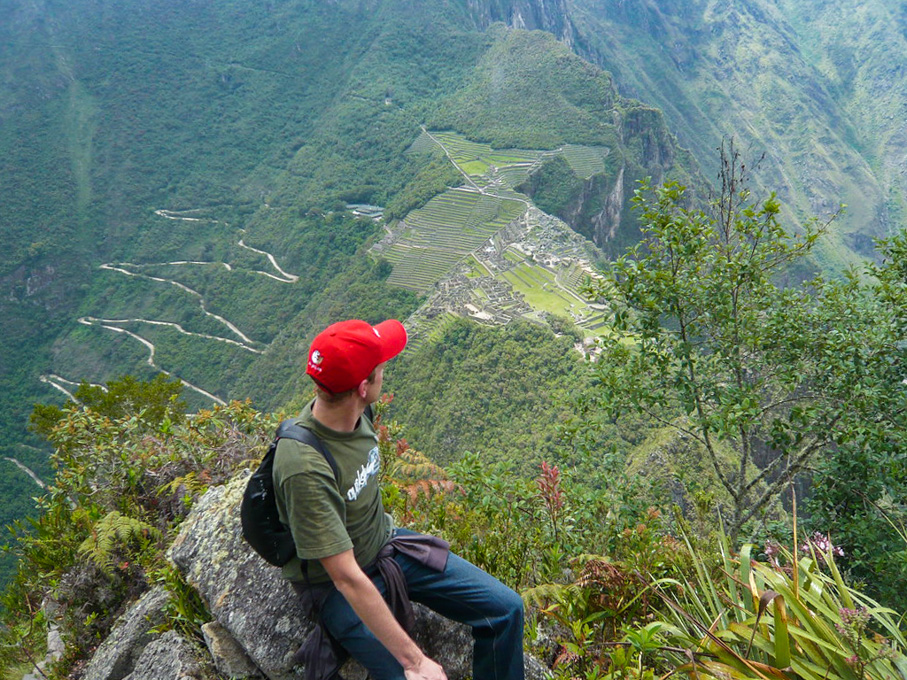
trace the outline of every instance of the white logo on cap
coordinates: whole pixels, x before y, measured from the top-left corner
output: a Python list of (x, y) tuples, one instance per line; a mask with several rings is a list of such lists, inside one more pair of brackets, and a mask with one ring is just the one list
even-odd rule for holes
[(311, 362), (317, 366), (321, 364), (323, 360), (323, 356), (318, 350), (314, 350), (311, 356)]

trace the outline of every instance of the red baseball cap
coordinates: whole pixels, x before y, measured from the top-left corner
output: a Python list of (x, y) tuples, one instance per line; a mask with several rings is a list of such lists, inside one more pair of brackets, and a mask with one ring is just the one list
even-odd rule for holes
[(310, 345), (306, 371), (318, 385), (335, 394), (354, 389), (381, 363), (390, 360), (403, 350), (407, 341), (407, 334), (403, 324), (393, 318), (374, 326), (362, 320), (349, 320), (333, 324), (320, 333)]

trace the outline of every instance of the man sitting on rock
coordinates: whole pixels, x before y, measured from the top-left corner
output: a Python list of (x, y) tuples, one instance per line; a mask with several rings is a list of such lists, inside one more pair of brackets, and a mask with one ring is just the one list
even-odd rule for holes
[(522, 600), (516, 593), (488, 574), (449, 551), (446, 541), (394, 527), (392, 518), (384, 511), (378, 481), (380, 462), (377, 437), (365, 409), (380, 396), (385, 364), (406, 346), (407, 334), (400, 321), (388, 320), (373, 327), (364, 321), (352, 320), (333, 324), (317, 336), (308, 351), (307, 372), (316, 384), (316, 396), (295, 422), (313, 431), (337, 461), (337, 477), (323, 454), (294, 439), (280, 439), (276, 452), (273, 476), (280, 519), (290, 527), (298, 553), (283, 571), (321, 627), (304, 647), (308, 678), (328, 679), (337, 672), (344, 651), (357, 660), (374, 680), (445, 680), (444, 668), (424, 654), (407, 632), (413, 621), (410, 600), (422, 603), (442, 615), (472, 627), (474, 640), (473, 676), (474, 680), (522, 680), (524, 674), (522, 644), (523, 620)]

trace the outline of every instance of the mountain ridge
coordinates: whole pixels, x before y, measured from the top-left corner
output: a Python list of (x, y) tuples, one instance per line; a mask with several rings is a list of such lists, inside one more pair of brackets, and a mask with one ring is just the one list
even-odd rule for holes
[[(807, 7), (797, 3), (756, 0), (744, 2), (654, 2), (603, 4), (588, 0), (574, 0), (568, 5), (578, 35), (576, 51), (612, 72), (621, 91), (660, 107), (682, 142), (690, 148), (708, 175), (717, 171), (715, 149), (725, 137), (732, 137), (747, 156), (756, 184), (765, 190), (774, 190), (787, 208), (787, 219), (793, 223), (833, 214), (842, 202), (850, 206), (838, 220), (831, 244), (821, 255), (819, 266), (833, 271), (872, 255), (872, 238), (888, 236), (903, 224), (904, 185), (889, 172), (877, 172), (887, 154), (890, 165), (903, 167), (903, 145), (899, 142), (886, 154), (874, 151), (864, 158), (859, 138), (898, 139), (896, 109), (888, 108), (889, 124), (875, 127), (854, 116), (854, 106), (840, 96), (842, 80), (835, 82), (810, 53), (825, 34), (825, 49), (832, 50), (832, 36), (848, 37), (839, 47), (843, 59), (855, 60), (859, 51), (870, 69), (885, 68), (880, 45), (898, 62), (903, 61), (893, 39), (879, 40), (879, 50), (866, 51), (867, 40), (849, 26), (862, 14), (854, 10), (852, 18), (819, 2)], [(893, 19), (884, 2), (873, 2), (863, 14), (878, 13)], [(867, 26), (886, 26), (889, 33), (896, 23), (879, 20)], [(850, 84), (859, 87), (859, 77)]]

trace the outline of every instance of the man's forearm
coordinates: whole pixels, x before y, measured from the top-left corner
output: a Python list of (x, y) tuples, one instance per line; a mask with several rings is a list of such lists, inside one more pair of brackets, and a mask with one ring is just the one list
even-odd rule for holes
[(343, 553), (320, 560), (334, 584), (364, 624), (402, 666), (408, 680), (446, 680), (446, 675), (442, 667), (425, 655), (394, 617), (381, 594), (369, 577), (362, 570), (356, 562), (351, 549)]
[(363, 572), (361, 578), (352, 577), (335, 583), (338, 589), (362, 621), (405, 669), (415, 667), (424, 655), (421, 650), (405, 631), (395, 618), (378, 590), (373, 583)]

